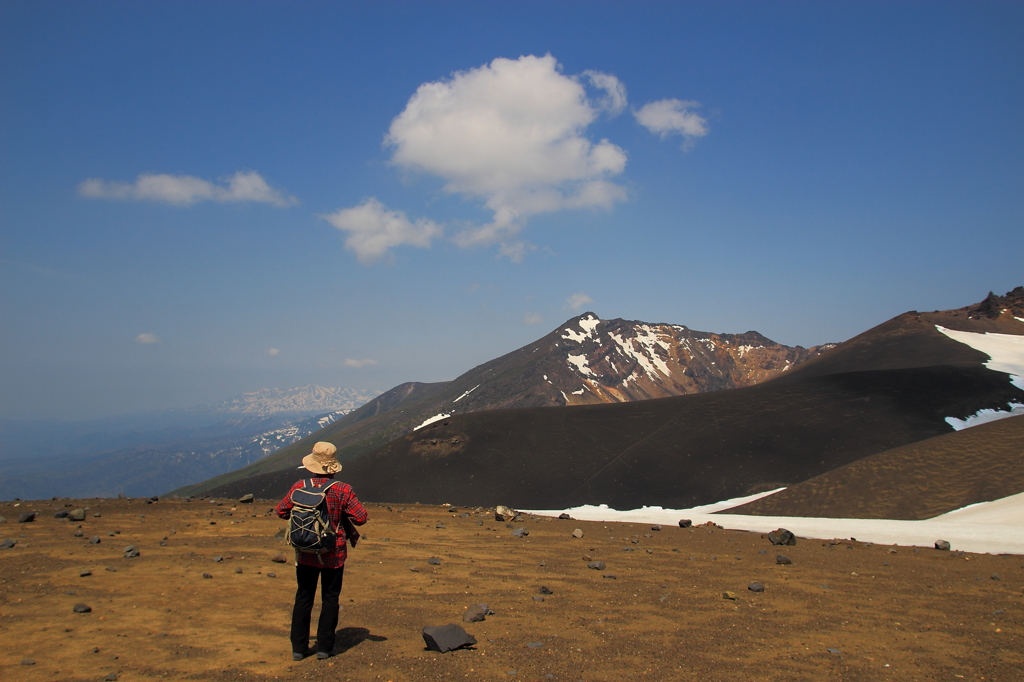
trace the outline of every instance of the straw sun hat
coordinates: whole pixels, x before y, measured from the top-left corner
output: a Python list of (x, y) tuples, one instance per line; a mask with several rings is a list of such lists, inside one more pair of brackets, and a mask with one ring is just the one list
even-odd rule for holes
[(341, 471), (342, 467), (336, 460), (336, 448), (332, 443), (326, 442), (317, 442), (313, 447), (312, 452), (302, 459), (302, 467), (316, 474), (335, 474)]

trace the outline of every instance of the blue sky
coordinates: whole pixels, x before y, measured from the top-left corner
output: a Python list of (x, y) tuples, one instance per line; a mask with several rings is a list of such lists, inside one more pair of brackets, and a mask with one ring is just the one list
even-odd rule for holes
[(905, 310), (959, 307), (1024, 283), (1024, 5), (1019, 3), (859, 2), (560, 2), (33, 2), (0, 2), (0, 418), (85, 418), (216, 401), (246, 390), (314, 384), (385, 390), (403, 381), (442, 381), (538, 338), (577, 313), (679, 324), (715, 332), (759, 331), (782, 343), (806, 346), (848, 338)]

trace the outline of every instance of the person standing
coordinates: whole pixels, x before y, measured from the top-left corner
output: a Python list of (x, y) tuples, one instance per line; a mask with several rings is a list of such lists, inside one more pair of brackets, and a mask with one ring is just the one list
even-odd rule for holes
[[(321, 611), (317, 627), (316, 648), (318, 660), (329, 658), (333, 653), (346, 556), (346, 539), (353, 541), (359, 537), (353, 525), (363, 525), (368, 519), (368, 513), (359, 501), (349, 484), (334, 480), (334, 475), (343, 469), (336, 459), (336, 447), (328, 442), (316, 442), (311, 453), (303, 458), (302, 467), (312, 474), (312, 483), (319, 488), (329, 485), (325, 499), (329, 521), (337, 536), (336, 547), (324, 553), (318, 554), (296, 551), (296, 571), (297, 589), (293, 608), (290, 636), (294, 660), (303, 660), (309, 652), (309, 641), (311, 614), (315, 599), (318, 580), (321, 586)], [(303, 487), (308, 479), (302, 479), (295, 483), (275, 509), (280, 518), (289, 519), (293, 507), (292, 492)]]

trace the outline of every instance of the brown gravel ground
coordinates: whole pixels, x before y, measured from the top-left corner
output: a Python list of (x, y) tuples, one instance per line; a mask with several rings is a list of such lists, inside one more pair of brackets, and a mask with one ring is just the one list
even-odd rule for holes
[[(292, 662), (287, 634), (294, 587), (293, 567), (270, 562), (273, 554), (290, 550), (274, 535), (285, 523), (266, 513), (271, 503), (101, 500), (0, 503), (0, 537), (18, 540), (14, 548), (0, 551), (0, 680), (96, 681), (114, 673), (118, 680), (273, 680), (406, 681), (475, 680), (556, 681), (687, 680), (1021, 680), (1024, 667), (1024, 557), (963, 554), (844, 541), (800, 540), (796, 546), (775, 548), (760, 534), (711, 528), (654, 530), (647, 524), (585, 522), (528, 518), (514, 525), (528, 528), (528, 538), (512, 538), (510, 528), (477, 508), (452, 513), (443, 507), (369, 505), (368, 537), (349, 555), (336, 656)], [(440, 654), (424, 650), (422, 626), (459, 622), (479, 640), (475, 648)], [(462, 624), (463, 609), (484, 602), (497, 613), (482, 623)], [(89, 507), (82, 524), (52, 518), (55, 510)], [(17, 513), (38, 509), (35, 523), (17, 524)], [(584, 554), (607, 563), (605, 571), (588, 570)], [(138, 559), (121, 556), (129, 543), (141, 549)], [(746, 589), (753, 580), (766, 585), (760, 595)], [(72, 612), (79, 601), (93, 607), (90, 614)], [(786, 554), (793, 564), (776, 565), (776, 554)], [(535, 602), (542, 585), (554, 592)], [(582, 540), (570, 536), (575, 527), (585, 531)], [(85, 537), (72, 537), (79, 524)]]

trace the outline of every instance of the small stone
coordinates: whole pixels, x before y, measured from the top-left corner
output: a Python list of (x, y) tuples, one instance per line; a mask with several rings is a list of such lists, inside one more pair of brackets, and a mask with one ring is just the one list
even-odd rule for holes
[(97, 512), (93, 514), (94, 519), (95, 518), (101, 518), (101, 513)]
[(679, 520), (678, 525), (681, 528), (688, 528), (692, 526), (692, 521), (689, 519), (683, 519)]
[(201, 576), (205, 579), (212, 579), (213, 577), (213, 575), (209, 573), (205, 572)]
[(529, 648), (542, 648), (544, 643), (540, 642), (531, 642), (527, 644), (528, 649)]
[(84, 533), (80, 528), (73, 533), (73, 537), (84, 537)]
[(788, 565), (792, 564), (792, 560), (783, 555), (777, 555), (776, 559), (776, 563), (780, 565)]
[(91, 570), (87, 569), (85, 569), (81, 571), (80, 570), (79, 577), (87, 577), (93, 575)]
[(546, 599), (542, 596), (533, 596), (533, 600), (536, 602), (542, 602)]
[(951, 547), (950, 543), (948, 541), (939, 539), (935, 542), (934, 546), (936, 550), (945, 551), (949, 551)]
[(584, 536), (584, 532), (580, 529), (578, 528), (573, 531), (571, 535), (575, 538), (578, 539), (582, 539)]
[(551, 590), (551, 589), (546, 586), (540, 586), (539, 590), (540, 594), (545, 595), (551, 595), (555, 593)]
[(614, 574), (604, 574), (602, 577), (605, 579), (609, 579), (614, 580), (618, 577)]
[(601, 561), (592, 561), (587, 564), (588, 568), (595, 570), (605, 570), (606, 566), (605, 562)]
[(993, 573), (992, 575), (991, 573), (990, 579), (993, 580), (997, 581), (1002, 580), (1001, 575), (997, 573)]
[(104, 682), (115, 682), (118, 678), (117, 673), (112, 672), (107, 675), (103, 678)]
[(78, 613), (89, 613), (92, 611), (91, 607), (83, 603), (76, 603), (73, 607), (73, 612)]
[(0, 544), (0, 549), (9, 549), (14, 547), (17, 543), (17, 541), (12, 539), (4, 539)]
[(219, 563), (223, 561), (223, 557), (219, 556), (217, 556), (212, 558), (212, 560), (217, 563)]
[(762, 593), (765, 589), (764, 585), (760, 583), (755, 581), (756, 582), (751, 582), (748, 586), (748, 590), (757, 593)]
[(730, 591), (724, 591), (722, 594), (723, 599), (730, 600), (736, 600), (737, 596), (734, 592)]
[(240, 574), (243, 573), (243, 569), (240, 567), (236, 567), (235, 572), (236, 574)]
[(447, 624), (440, 626), (427, 626), (423, 628), (422, 635), (427, 649), (443, 653), (476, 644), (478, 640), (456, 624)]
[(86, 511), (82, 508), (77, 508), (70, 512), (67, 517), (71, 521), (84, 521), (86, 516)]
[(486, 604), (473, 604), (466, 608), (462, 618), (464, 622), (477, 622), (484, 621), (489, 612), (489, 610)]
[(651, 530), (654, 531), (660, 531), (662, 530), (661, 525), (657, 524), (651, 526)]
[(100, 649), (98, 647), (94, 646), (91, 651), (93, 652), (91, 653), (99, 653), (100, 651)]
[(276, 573), (272, 572), (268, 572), (267, 575), (270, 578), (277, 578)]
[(21, 660), (20, 664), (23, 665), (28, 666), (35, 665), (35, 660), (27, 658)]
[(90, 544), (97, 545), (101, 543), (101, 539), (97, 534), (96, 536), (92, 536), (89, 541)]
[(773, 545), (796, 545), (796, 536), (790, 531), (783, 528), (779, 528), (769, 533), (767, 537)]
[(573, 518), (567, 513), (562, 512), (558, 517), (561, 520), (570, 520)]
[(529, 531), (524, 527), (518, 527), (510, 534), (514, 537), (523, 538), (529, 535)]
[(442, 522), (437, 522), (435, 526), (436, 529), (445, 529), (446, 527), (444, 523)]
[(827, 651), (832, 654), (837, 655), (841, 654), (841, 651), (837, 649), (833, 648), (828, 648)]
[(112, 567), (106, 567), (105, 570), (109, 572), (116, 572), (117, 570), (116, 568)]
[(54, 513), (53, 518), (59, 519), (64, 518), (68, 516), (70, 512), (66, 510), (61, 510)]
[(136, 558), (140, 556), (140, 551), (135, 545), (129, 545), (124, 548), (123, 553), (124, 558), (129, 559)]
[(282, 564), (287, 563), (287, 558), (283, 554), (279, 553), (273, 556), (269, 559), (274, 563), (278, 563)]
[(17, 521), (19, 523), (27, 523), (35, 521), (36, 517), (36, 512), (31, 511), (29, 512), (23, 512), (19, 514)]
[(431, 557), (426, 561), (430, 565), (437, 566), (441, 565), (441, 559), (437, 557)]
[(253, 503), (255, 498), (253, 494), (246, 494), (239, 498), (238, 502), (244, 504), (249, 504)]

